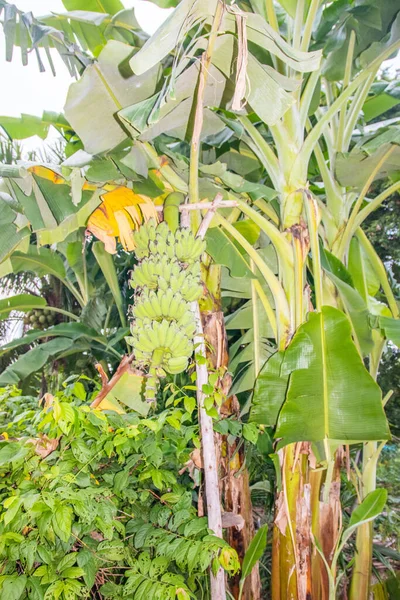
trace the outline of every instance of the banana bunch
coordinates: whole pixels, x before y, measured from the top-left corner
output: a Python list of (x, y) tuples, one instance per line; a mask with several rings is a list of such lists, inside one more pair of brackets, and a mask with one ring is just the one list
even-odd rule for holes
[(148, 288), (153, 290), (160, 289), (166, 291), (170, 289), (174, 292), (180, 292), (184, 300), (190, 302), (199, 298), (202, 292), (202, 287), (199, 283), (200, 279), (200, 267), (199, 263), (195, 263), (186, 269), (183, 269), (181, 265), (175, 260), (171, 260), (165, 257), (158, 259), (154, 256), (143, 260), (135, 269), (132, 276), (131, 285), (134, 289), (141, 288), (145, 289)]
[(200, 282), (200, 257), (205, 249), (205, 242), (194, 237), (190, 230), (175, 228), (171, 229), (165, 221), (157, 225), (154, 220), (150, 220), (134, 233), (135, 253), (139, 263), (134, 269), (130, 284), (136, 290), (135, 303), (132, 309), (134, 320), (131, 326), (132, 335), (128, 340), (134, 349), (135, 358), (139, 366), (148, 370), (145, 394), (147, 401), (152, 402), (155, 398), (160, 377), (165, 377), (167, 373), (176, 374), (185, 370), (193, 351), (193, 336), (196, 328), (195, 319), (190, 306), (191, 302), (198, 299), (203, 291)]
[(194, 332), (194, 323), (190, 306), (179, 292), (174, 293), (171, 289), (164, 291), (159, 289), (157, 292), (151, 291), (142, 293), (138, 301), (133, 308), (132, 312), (136, 320), (137, 326), (139, 320), (154, 320), (159, 322), (163, 320), (176, 322), (179, 328), (181, 328), (187, 335), (192, 336)]
[(205, 241), (199, 238), (195, 238), (190, 230), (191, 229), (178, 229), (175, 234), (175, 253), (176, 257), (180, 262), (190, 264), (199, 260), (201, 254), (205, 251), (206, 243)]
[(45, 329), (55, 324), (55, 313), (46, 308), (44, 309), (35, 309), (28, 312), (25, 316), (24, 320), (24, 324), (31, 326), (37, 329)]
[(192, 233), (190, 229), (177, 229), (175, 233), (172, 232), (165, 221), (157, 225), (154, 219), (150, 219), (146, 224), (139, 228), (133, 235), (136, 256), (139, 260), (151, 256), (155, 257), (160, 256), (171, 260), (175, 259), (182, 263), (191, 264), (197, 262), (205, 250), (206, 244), (204, 240), (195, 237)]

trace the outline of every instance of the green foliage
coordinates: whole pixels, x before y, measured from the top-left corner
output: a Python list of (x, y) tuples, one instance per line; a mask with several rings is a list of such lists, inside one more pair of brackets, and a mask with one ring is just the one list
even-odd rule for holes
[[(151, 598), (193, 598), (206, 570), (215, 558), (228, 570), (237, 571), (236, 555), (224, 541), (209, 533), (206, 518), (197, 518), (187, 475), (179, 475), (179, 470), (188, 459), (194, 444), (198, 444), (196, 429), (179, 409), (171, 408), (147, 419), (133, 413), (122, 415), (87, 408), (86, 380), (69, 382), (55, 397), (47, 398), (45, 409), (21, 413), (14, 407), (3, 423), (11, 436), (29, 419), (36, 426), (30, 430), (30, 439), (23, 437), (16, 441), (7, 440), (0, 442), (0, 499), (2, 506), (0, 517), (0, 557), (3, 567), (0, 583), (1, 598), (59, 598), (66, 600), (88, 597), (90, 590), (99, 590), (103, 598), (119, 598), (123, 595), (139, 599), (145, 591)], [(1, 401), (6, 409), (25, 403), (16, 389), (3, 393)]]
[[(364, 366), (351, 337), (350, 323), (343, 313), (331, 307), (323, 306), (321, 313), (310, 313), (308, 321), (299, 328), (285, 353), (276, 353), (265, 365), (259, 375), (253, 398), (254, 407), (252, 417), (258, 423), (274, 426), (274, 419), (279, 414), (276, 434), (285, 444), (297, 440), (321, 441), (326, 438), (333, 440), (345, 440), (350, 443), (367, 439), (387, 439), (389, 432), (383, 412), (380, 389)], [(362, 421), (356, 419), (357, 413), (365, 415)], [(303, 401), (307, 396), (308, 402)]]

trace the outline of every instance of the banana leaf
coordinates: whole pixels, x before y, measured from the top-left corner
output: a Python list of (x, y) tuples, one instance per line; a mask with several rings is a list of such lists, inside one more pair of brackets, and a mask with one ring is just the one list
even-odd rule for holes
[(285, 354), (285, 368), (291, 372), (286, 397), (278, 418), (276, 437), (282, 438), (282, 445), (301, 440), (318, 442), (325, 439), (350, 443), (368, 440), (381, 440), (390, 438), (388, 426), (383, 410), (381, 390), (366, 369), (352, 340), (350, 323), (343, 313), (333, 307), (323, 306), (321, 313), (310, 313), (308, 321), (299, 328)]
[(277, 419), (276, 438), (282, 438), (281, 445), (303, 440), (317, 442), (327, 439), (333, 442), (355, 443), (360, 441), (387, 439), (390, 435), (382, 404), (381, 390), (366, 369), (352, 340), (350, 322), (342, 312), (332, 307), (324, 306), (321, 312), (310, 313), (308, 321), (299, 328), (286, 351), (274, 355), (263, 367), (255, 385), (250, 419), (272, 427)]
[[(41, 369), (51, 358), (59, 354), (70, 350), (74, 348), (74, 340), (65, 337), (61, 337), (44, 343), (26, 352), (4, 370), (0, 375), (0, 386), (12, 385), (13, 384), (17, 385), (22, 380)], [(75, 351), (79, 352), (77, 346)]]
[(23, 312), (27, 312), (33, 309), (38, 308), (44, 308), (47, 304), (45, 299), (41, 297), (30, 294), (17, 294), (17, 295), (1, 300), (0, 301), (0, 320), (7, 319), (12, 311)]
[[(80, 339), (91, 341), (99, 342), (106, 346), (108, 342), (106, 337), (100, 334), (95, 330), (81, 323), (70, 322), (56, 325), (45, 330), (31, 330), (23, 336), (15, 339), (8, 343), (0, 347), (0, 353), (1, 355), (20, 346), (29, 345), (38, 340), (51, 337), (66, 338), (76, 341)], [(113, 347), (111, 343), (109, 347)], [(116, 337), (114, 339), (118, 341)]]
[(159, 76), (159, 67), (155, 66), (150, 73), (140, 77), (133, 75), (126, 62), (132, 53), (132, 47), (124, 43), (111, 40), (106, 45), (99, 55), (97, 63), (88, 67), (83, 74), (80, 80), (70, 86), (65, 106), (65, 113), (68, 120), (81, 138), (87, 152), (97, 154), (112, 149), (125, 140), (127, 136), (125, 131), (115, 118), (115, 113), (125, 107), (149, 97), (154, 93)]

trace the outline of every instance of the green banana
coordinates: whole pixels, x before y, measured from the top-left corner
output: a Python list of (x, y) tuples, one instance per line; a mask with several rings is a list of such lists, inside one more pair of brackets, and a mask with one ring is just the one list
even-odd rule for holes
[(133, 271), (130, 284), (135, 290), (135, 303), (132, 309), (134, 320), (131, 325), (131, 335), (128, 339), (134, 350), (136, 364), (141, 368), (147, 370), (145, 397), (147, 401), (154, 402), (158, 388), (158, 381), (168, 373), (176, 374), (185, 370), (193, 353), (193, 337), (196, 327), (195, 319), (190, 306), (191, 301), (198, 299), (202, 293), (199, 258), (205, 249), (204, 241), (195, 238), (189, 229), (180, 229), (174, 211), (179, 212), (179, 205), (184, 199), (181, 194), (169, 194), (164, 207), (165, 221), (157, 225), (156, 220), (150, 220), (134, 233), (135, 253), (139, 262)]
[(185, 199), (184, 193), (176, 192), (171, 192), (166, 198), (164, 202), (164, 206), (163, 210), (164, 214), (164, 219), (172, 233), (175, 234), (179, 226), (179, 205), (183, 203)]

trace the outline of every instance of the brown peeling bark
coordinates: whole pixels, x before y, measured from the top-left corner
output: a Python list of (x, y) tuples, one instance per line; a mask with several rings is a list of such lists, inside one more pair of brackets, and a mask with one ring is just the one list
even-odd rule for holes
[(304, 442), (287, 446), (284, 461), (283, 454), (279, 451), (281, 461), (283, 488), (276, 500), (273, 541), (272, 583), (271, 600), (329, 600), (329, 585), (326, 568), (314, 545), (313, 539), (317, 540), (324, 553), (327, 563), (331, 565), (335, 547), (341, 527), (340, 480), (341, 452), (337, 452), (332, 482), (329, 489), (329, 499), (327, 503), (322, 502), (325, 471), (316, 469), (317, 465), (309, 443)]

